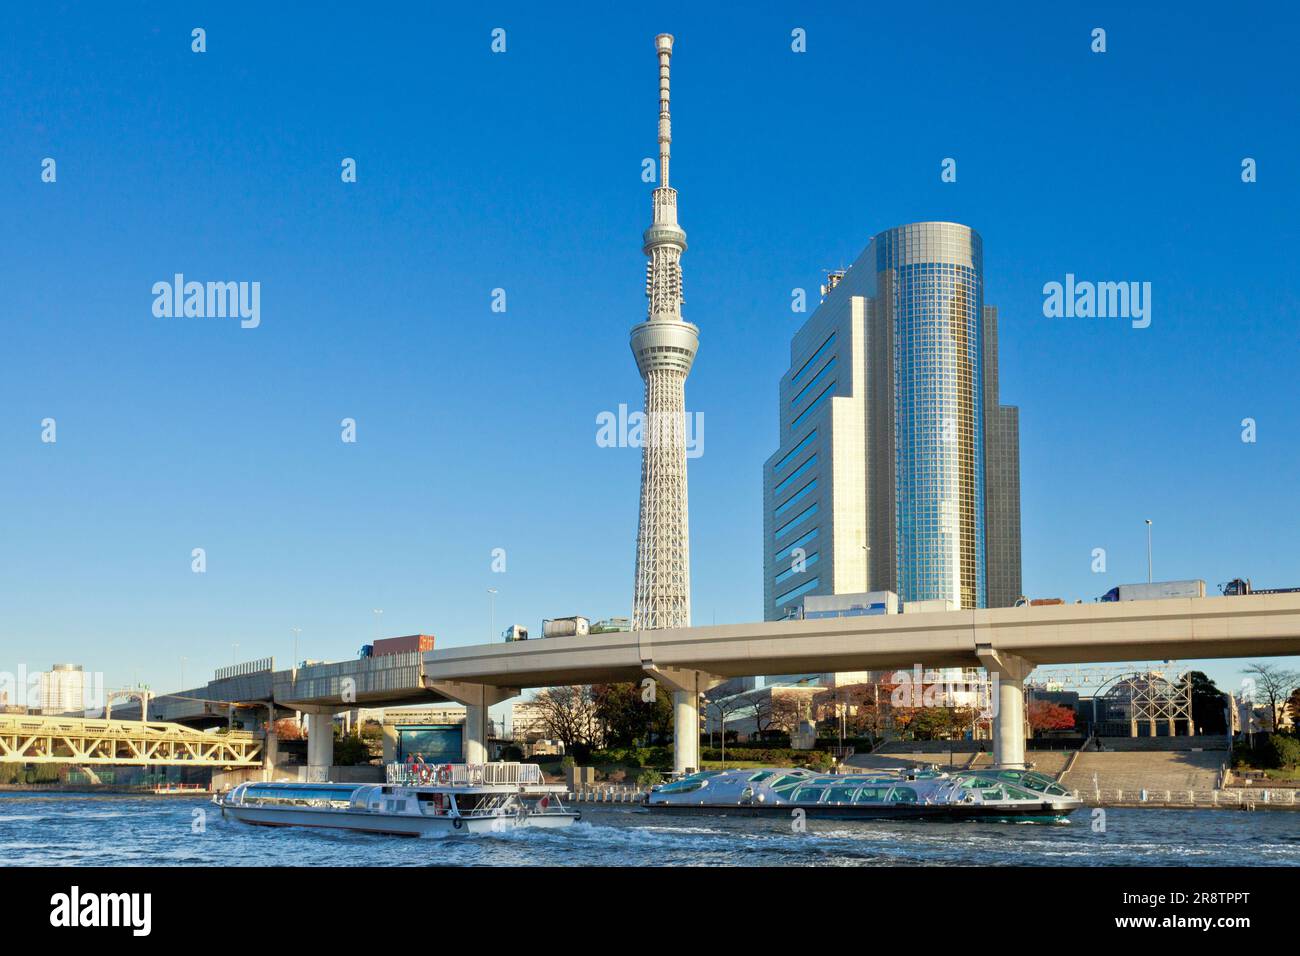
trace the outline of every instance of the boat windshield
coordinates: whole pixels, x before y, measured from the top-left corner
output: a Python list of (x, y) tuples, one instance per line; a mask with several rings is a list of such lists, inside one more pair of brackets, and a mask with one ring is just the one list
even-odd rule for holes
[(724, 771), (713, 770), (700, 772), (685, 777), (679, 780), (666, 784), (661, 785), (657, 788), (657, 792), (666, 794), (677, 793), (686, 793), (701, 789), (710, 777), (716, 776)]
[(1053, 778), (1039, 772), (1026, 770), (1006, 770), (997, 772), (997, 779), (1036, 793), (1055, 795), (1068, 795), (1069, 791), (1056, 782)]

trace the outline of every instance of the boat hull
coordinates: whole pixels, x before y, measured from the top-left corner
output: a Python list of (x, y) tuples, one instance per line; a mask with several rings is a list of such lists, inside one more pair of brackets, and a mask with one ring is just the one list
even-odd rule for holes
[(284, 809), (242, 806), (222, 806), (222, 816), (252, 825), (276, 827), (291, 827), (295, 826), (340, 829), (397, 836), (422, 836), (434, 834), (477, 834), (506, 832), (524, 828), (556, 829), (569, 826), (579, 818), (578, 812), (522, 815), (508, 814), (489, 816), (414, 816), (377, 814), (368, 812), (307, 808)]
[(955, 822), (970, 820), (990, 822), (1007, 821), (1065, 823), (1076, 808), (1054, 808), (1050, 803), (1008, 806), (969, 804), (939, 805), (897, 805), (875, 806), (847, 805), (768, 805), (648, 804), (644, 808), (652, 812), (674, 815), (692, 815), (789, 818), (801, 809), (809, 819), (868, 820), (935, 820)]

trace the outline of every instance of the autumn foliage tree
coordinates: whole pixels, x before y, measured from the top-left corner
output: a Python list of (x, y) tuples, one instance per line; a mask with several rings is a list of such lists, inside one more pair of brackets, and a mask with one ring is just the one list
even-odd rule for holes
[(277, 739), (284, 741), (297, 741), (306, 739), (301, 724), (293, 718), (283, 718), (275, 721), (273, 725), (273, 732)]
[(1067, 730), (1075, 727), (1075, 713), (1073, 709), (1059, 704), (1041, 700), (1031, 700), (1027, 709), (1027, 718), (1032, 732), (1036, 734), (1044, 731)]

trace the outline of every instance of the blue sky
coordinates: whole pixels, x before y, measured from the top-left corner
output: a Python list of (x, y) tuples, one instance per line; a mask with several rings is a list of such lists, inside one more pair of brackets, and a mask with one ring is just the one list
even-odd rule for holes
[[(1002, 400), (1021, 406), (1025, 591), (1088, 601), (1117, 583), (1145, 580), (1145, 517), (1154, 519), (1156, 578), (1251, 576), (1258, 586), (1300, 585), (1298, 296), (1295, 287), (1298, 158), (1292, 10), (1284, 5), (1233, 18), (1219, 11), (1074, 4), (1010, 13), (963, 5), (752, 5), (714, 13), (700, 4), (576, 5), (555, 20), (523, 3), (470, 14), (419, 3), (376, 14), (359, 5), (154, 4), (14, 9), (0, 38), (0, 207), (7, 213), (0, 264), (0, 670), (76, 660), (118, 685), (137, 679), (167, 689), (231, 660), (292, 653), (292, 627), (302, 627), (300, 657), (345, 658), (376, 634), (375, 607), (385, 634), (435, 633), (443, 646), (489, 639), (489, 586), (498, 588), (494, 629), (577, 612), (597, 618), (630, 612), (639, 463), (636, 450), (597, 447), (596, 414), (642, 401), (626, 332), (645, 315), (640, 237), (651, 211), (640, 162), (656, 148), (655, 32), (673, 31), (674, 179), (686, 232), (686, 316), (703, 330), (687, 405), (705, 415), (705, 454), (690, 465), (694, 622), (701, 625), (761, 618), (761, 461), (777, 447), (777, 388), (800, 317), (789, 310), (793, 287), (815, 291), (824, 269), (850, 263), (876, 231), (927, 218), (967, 222), (984, 236), (986, 301), (1000, 306)], [(1070, 272), (1082, 279), (1151, 281), (1153, 324), (1042, 317), (1042, 285)], [(261, 323), (153, 317), (151, 286), (179, 272), (191, 279), (261, 282)], [(1090, 30), (1107, 29), (1107, 53), (1090, 53)], [(1259, 182), (1241, 183), (1242, 158), (1256, 158)], [(207, 29), (207, 53), (191, 53), (191, 28)], [(358, 182), (340, 182), (342, 158), (357, 159)], [(1090, 572), (1095, 547), (1108, 549), (1108, 573)], [(194, 547), (207, 550), (207, 574), (190, 573)], [(940, 182), (943, 158), (957, 159), (957, 183)], [(340, 441), (342, 418), (357, 420), (357, 443)], [(57, 444), (40, 442), (45, 417), (57, 419)], [(42, 158), (57, 160), (57, 183), (41, 182)], [(1240, 441), (1244, 417), (1257, 420), (1258, 442)], [(807, 53), (791, 52), (792, 29), (807, 30)], [(506, 289), (507, 312), (490, 311), (492, 289)], [(489, 50), (494, 27), (506, 29), (506, 53)], [(489, 570), (496, 547), (506, 549), (507, 573)], [(1240, 663), (1210, 668), (1234, 685)]]

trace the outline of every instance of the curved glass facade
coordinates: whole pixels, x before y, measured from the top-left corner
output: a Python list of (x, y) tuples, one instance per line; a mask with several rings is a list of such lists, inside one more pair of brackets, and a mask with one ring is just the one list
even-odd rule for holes
[(917, 223), (886, 231), (877, 237), (876, 270), (893, 352), (894, 554), (898, 593), (903, 601), (950, 599), (962, 607), (983, 607), (986, 603), (984, 556), (984, 475), (982, 242), (971, 228), (951, 223)]

